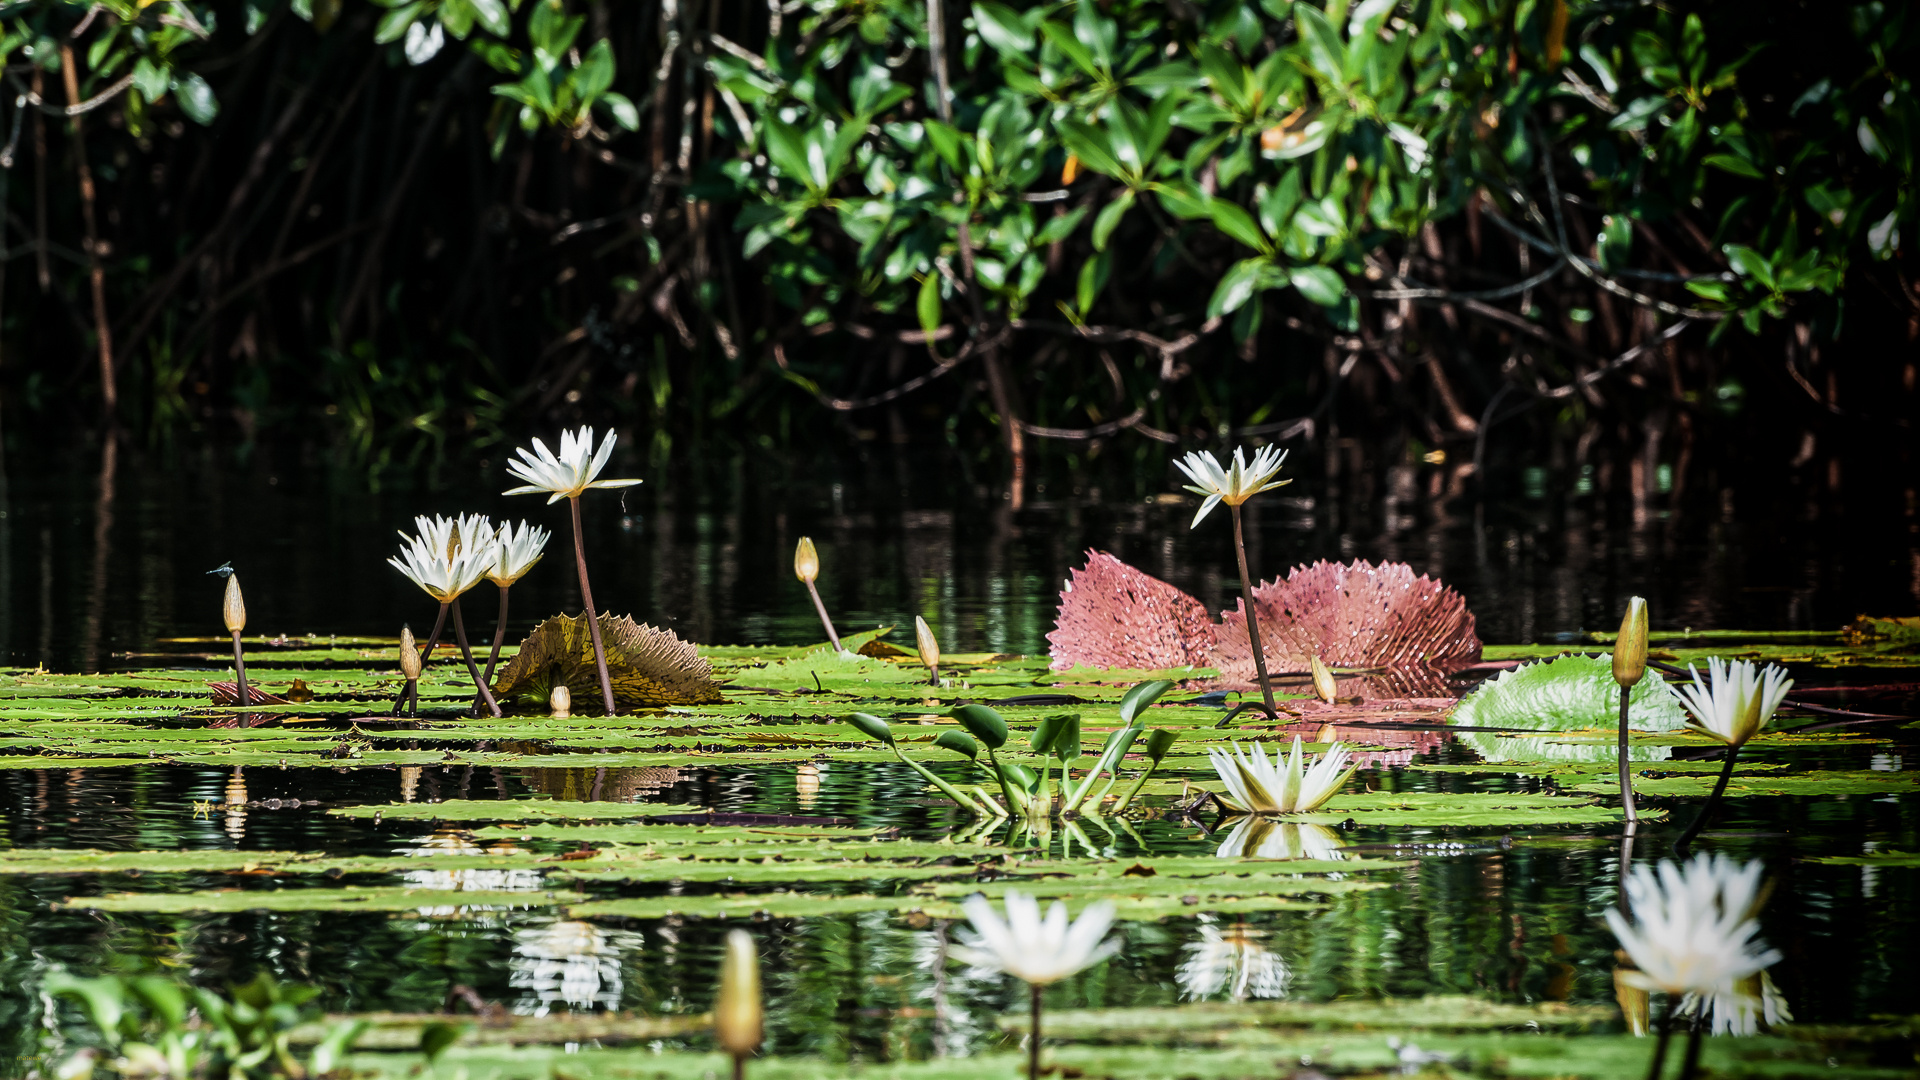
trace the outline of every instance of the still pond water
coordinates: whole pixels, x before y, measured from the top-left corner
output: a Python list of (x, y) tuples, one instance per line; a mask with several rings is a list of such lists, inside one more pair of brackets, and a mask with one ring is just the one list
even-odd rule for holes
[[(951, 652), (1044, 653), (1061, 580), (1090, 547), (1109, 551), (1223, 609), (1237, 592), (1224, 519), (1188, 531), (1192, 509), (1167, 469), (1104, 461), (1074, 472), (1057, 462), (1015, 514), (977, 468), (953, 458), (875, 454), (800, 462), (758, 458), (612, 471), (648, 484), (586, 501), (587, 543), (598, 604), (704, 643), (799, 645), (822, 637), (790, 565), (794, 540), (808, 534), (821, 546), (824, 596), (844, 631), (927, 617)], [(1484, 500), (1458, 470), (1414, 464), (1345, 473), (1301, 458), (1302, 482), (1254, 504), (1249, 554), (1268, 576), (1313, 559), (1401, 559), (1462, 591), (1487, 643), (1571, 642), (1614, 625), (1627, 595), (1647, 595), (1657, 629), (1832, 630), (1856, 614), (1911, 615), (1920, 585), (1920, 546), (1910, 489), (1832, 491), (1699, 477), (1681, 499), (1635, 500), (1592, 470), (1497, 469)], [(382, 635), (431, 620), (431, 604), (384, 563), (414, 513), (476, 510), (563, 525), (538, 499), (506, 499), (499, 459), (420, 470), (431, 480), (377, 488), (357, 471), (313, 460), (113, 460), (78, 454), (56, 461), (12, 462), (0, 508), (0, 654), (11, 669), (102, 672), (141, 666), (171, 638), (217, 635), (220, 582), (204, 572), (230, 560), (246, 582), (250, 633)], [(724, 920), (569, 920), (531, 909), (355, 914), (106, 915), (49, 904), (93, 892), (231, 888), (231, 877), (211, 875), (0, 877), (0, 1043), (14, 1053), (44, 1012), (36, 984), (51, 964), (81, 972), (165, 970), (213, 985), (260, 969), (321, 986), (329, 1010), (437, 1010), (461, 987), (522, 1013), (613, 1009), (665, 1015), (707, 1008)], [(1056, 1006), (1154, 1004), (1237, 995), (1317, 1000), (1462, 992), (1502, 1001), (1613, 1002), (1613, 940), (1598, 915), (1616, 896), (1617, 831), (1402, 829), (1346, 837), (1357, 853), (1417, 859), (1391, 889), (1341, 896), (1325, 909), (1128, 923), (1120, 958), (1055, 990)], [(892, 764), (834, 764), (802, 789), (791, 765), (659, 769), (449, 768), (232, 771), (183, 767), (0, 771), (0, 846), (121, 850), (234, 849), (388, 856), (464, 842), (454, 830), (325, 815), (326, 807), (408, 801), (545, 797), (661, 801), (745, 812), (834, 815), (936, 841), (950, 830), (914, 775)], [(1916, 798), (1894, 795), (1737, 800), (1701, 846), (1766, 862), (1778, 885), (1764, 917), (1765, 937), (1787, 957), (1773, 973), (1800, 1020), (1842, 1022), (1920, 1010), (1910, 963), (1920, 952), (1919, 870), (1820, 865), (1805, 858), (1920, 844)], [(942, 927), (875, 913), (764, 922), (774, 1050), (878, 1060), (976, 1048), (997, 1040), (992, 1021), (1021, 994), (936, 963)], [(1801, 767), (1896, 770), (1915, 760), (1914, 728), (1878, 723), (1874, 745), (1752, 755)], [(1209, 822), (1156, 817), (1108, 844), (1114, 857), (1213, 853)], [(580, 606), (567, 561), (551, 558), (515, 589), (510, 643), (543, 615)], [(1881, 711), (1913, 713), (1913, 670), (1803, 670), (1800, 686), (1895, 686), (1860, 698)], [(1514, 778), (1391, 771), (1362, 773), (1365, 786), (1452, 791), (1515, 783)], [(1427, 763), (1473, 762), (1471, 750), (1447, 743), (1421, 757)], [(1676, 827), (1656, 826), (1640, 854), (1660, 852)], [(595, 885), (594, 896), (645, 895), (645, 887)], [(540, 890), (538, 877), (481, 886)], [(1669, 801), (1683, 824), (1692, 802)]]

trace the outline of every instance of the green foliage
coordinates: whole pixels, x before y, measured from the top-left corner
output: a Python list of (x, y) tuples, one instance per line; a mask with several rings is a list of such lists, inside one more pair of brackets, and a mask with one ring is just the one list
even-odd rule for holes
[[(1520, 666), (1502, 673), (1484, 683), (1456, 707), (1449, 718), (1453, 724), (1466, 727), (1561, 731), (1617, 726), (1619, 714), (1619, 686), (1613, 680), (1610, 660), (1604, 657), (1574, 655)], [(1629, 696), (1629, 726), (1644, 731), (1672, 731), (1686, 726), (1686, 713), (1664, 681), (1654, 674), (1635, 685)]]
[[(304, 1006), (320, 992), (315, 987), (280, 983), (263, 969), (251, 982), (230, 987), (226, 995), (157, 976), (129, 977), (111, 975), (79, 979), (56, 969), (44, 978), (45, 993), (77, 1003), (101, 1049), (81, 1048), (60, 1067), (61, 1075), (95, 1074), (182, 1077), (210, 1075), (239, 1080), (273, 1077), (305, 1078), (309, 1069), (294, 1057), (289, 1037), (294, 1028), (314, 1015)], [(330, 1072), (366, 1025), (358, 1021), (344, 1021), (325, 1029), (308, 1063), (314, 1073)]]

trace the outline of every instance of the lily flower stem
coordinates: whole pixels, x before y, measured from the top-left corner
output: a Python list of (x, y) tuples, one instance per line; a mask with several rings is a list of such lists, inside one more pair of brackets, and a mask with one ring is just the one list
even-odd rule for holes
[(1618, 728), (1618, 767), (1619, 783), (1625, 820), (1630, 830), (1637, 826), (1637, 811), (1631, 779), (1632, 773), (1629, 744), (1629, 723), (1630, 689), (1623, 686), (1620, 690), (1620, 702)]
[(418, 680), (407, 680), (406, 687), (402, 694), (407, 699), (406, 715), (410, 718), (417, 718), (418, 700)]
[(1259, 685), (1263, 698), (1265, 711), (1270, 718), (1277, 718), (1277, 710), (1267, 670), (1259, 631), (1243, 533), (1241, 506), (1233, 503), (1230, 508), (1234, 529), (1234, 541), (1247, 619), (1247, 627)]
[(896, 743), (890, 747), (898, 759), (933, 784), (937, 789), (971, 813), (978, 815), (985, 813), (970, 797), (923, 766), (907, 757)]
[[(508, 616), (508, 587), (502, 586), (499, 590), (498, 615), (489, 658), (484, 673), (484, 684), (490, 687), (499, 656)], [(477, 696), (474, 703), (475, 710), (482, 703)]]
[(1025, 804), (1014, 798), (999, 765), (993, 750), (989, 745), (987, 752), (994, 776), (999, 783), (1006, 806), (1011, 809), (1025, 809)]
[(1111, 809), (1111, 813), (1118, 813), (1126, 808), (1156, 770), (1157, 765), (1151, 763), (1123, 794)]
[(244, 661), (241, 631), (235, 630), (232, 634), (236, 675), (237, 703), (243, 707), (248, 706), (250, 702), (248, 683)]
[(819, 618), (836, 653), (843, 651), (839, 637), (832, 623), (816, 585), (811, 579), (805, 582)]
[(464, 628), (459, 601), (457, 597), (451, 603), (452, 616), (457, 640), (460, 650), (481, 697), (488, 709), (490, 716), (497, 718), (501, 716), (501, 712), (481, 674), (479, 668), (472, 655)]
[(1694, 819), (1673, 845), (1673, 850), (1677, 858), (1685, 859), (1692, 843), (1713, 814), (1717, 811), (1734, 770), (1736, 760), (1740, 747), (1736, 745), (1728, 748), (1718, 779), (1708, 799)]
[(1043, 987), (1037, 984), (1031, 984), (1030, 990), (1029, 1080), (1038, 1080), (1040, 1073), (1041, 1041), (1041, 1020)]
[(1668, 994), (1661, 1019), (1649, 1073), (1648, 1080), (1660, 1080), (1664, 1069), (1664, 1064), (1670, 1038), (1676, 999), (1674, 995)]
[(597, 671), (602, 693), (605, 715), (615, 715), (615, 703), (599, 625), (590, 589), (582, 535), (582, 526), (578, 495), (569, 498), (578, 577), (595, 656)]
[(1697, 1014), (1690, 1029), (1679, 1080), (1691, 1080), (1696, 1074), (1702, 1049), (1704, 1029), (1704, 1016)]
[[(423, 671), (430, 660), (443, 632), (448, 615), (449, 605), (443, 602), (439, 608), (431, 634), (421, 652), (421, 663)], [(408, 701), (410, 688), (414, 711), (417, 712), (417, 682), (412, 682), (402, 688), (393, 705), (390, 715), (399, 715), (403, 705)]]

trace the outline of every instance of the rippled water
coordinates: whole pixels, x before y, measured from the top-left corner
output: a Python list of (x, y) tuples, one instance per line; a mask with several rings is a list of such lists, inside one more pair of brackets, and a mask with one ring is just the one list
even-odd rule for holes
[[(1043, 652), (1060, 580), (1090, 546), (1106, 549), (1224, 608), (1236, 589), (1223, 521), (1188, 530), (1191, 508), (1156, 462), (1055, 466), (1017, 514), (960, 459), (874, 454), (808, 463), (759, 458), (646, 472), (646, 487), (588, 501), (588, 545), (599, 603), (709, 643), (799, 643), (821, 637), (789, 564), (794, 539), (810, 533), (822, 548), (826, 599), (845, 629), (928, 617), (953, 651)], [(1657, 627), (1826, 628), (1857, 613), (1910, 614), (1920, 567), (1911, 497), (1902, 492), (1801, 491), (1761, 483), (1697, 484), (1683, 504), (1638, 503), (1585, 470), (1497, 470), (1483, 502), (1460, 471), (1408, 464), (1353, 473), (1302, 460), (1303, 483), (1261, 503), (1251, 519), (1252, 560), (1269, 575), (1311, 558), (1401, 558), (1461, 589), (1489, 642), (1545, 641), (1612, 624), (1626, 594), (1649, 595)], [(562, 522), (534, 499), (502, 499), (498, 461), (442, 467), (430, 482), (370, 491), (366, 476), (308, 461), (113, 463), (75, 457), (11, 475), (0, 522), (0, 652), (15, 666), (109, 669), (167, 637), (217, 633), (219, 582), (203, 572), (230, 559), (246, 581), (251, 631), (389, 633), (433, 609), (382, 561), (413, 512), (478, 509)], [(1508, 1001), (1612, 1002), (1613, 941), (1598, 916), (1615, 898), (1619, 838), (1564, 830), (1398, 829), (1342, 836), (1355, 852), (1416, 859), (1391, 889), (1340, 897), (1327, 910), (1128, 924), (1121, 958), (1055, 989), (1055, 1005), (1161, 1004), (1195, 996), (1333, 997), (1467, 993)], [(258, 967), (323, 986), (328, 1009), (439, 1010), (458, 986), (523, 1013), (577, 1008), (696, 1013), (708, 1005), (724, 922), (693, 920), (571, 922), (534, 909), (371, 914), (103, 915), (49, 907), (74, 893), (234, 887), (228, 874), (97, 878), (0, 877), (0, 1032), (23, 1033), (42, 1013), (32, 988), (46, 967), (171, 971), (207, 982), (244, 978)], [(716, 765), (688, 770), (217, 770), (165, 767), (0, 773), (0, 845), (115, 849), (228, 848), (380, 855), (469, 842), (412, 822), (371, 823), (325, 816), (327, 805), (530, 796), (670, 801), (730, 810), (839, 815), (935, 840), (951, 826), (898, 766), (834, 764), (805, 792), (789, 767)], [(1915, 871), (1821, 866), (1804, 857), (1920, 844), (1920, 806), (1908, 796), (1737, 800), (1705, 844), (1768, 863), (1779, 884), (1764, 917), (1765, 937), (1787, 955), (1775, 974), (1800, 1020), (1839, 1021), (1920, 1010), (1908, 969), (1920, 950)], [(882, 1059), (981, 1046), (1015, 991), (937, 963), (949, 927), (883, 914), (764, 922), (774, 1050)], [(1211, 852), (1222, 842), (1211, 821), (1158, 818), (1088, 839), (1112, 856)], [(578, 605), (564, 559), (554, 558), (514, 590), (514, 639), (540, 615)], [(1827, 768), (1898, 768), (1914, 759), (1915, 731), (1900, 728), (1880, 747), (1819, 751)], [(1524, 781), (1390, 770), (1360, 774), (1371, 787), (1453, 789)], [(1913, 681), (1913, 672), (1799, 672), (1804, 683)], [(1641, 857), (1661, 851), (1674, 829), (1658, 826), (1639, 840)], [(242, 801), (246, 812), (195, 813), (195, 803)], [(503, 877), (482, 887), (543, 889), (543, 881)], [(1424, 760), (1471, 760), (1467, 750), (1446, 744)], [(599, 886), (597, 895), (641, 895), (646, 886)]]

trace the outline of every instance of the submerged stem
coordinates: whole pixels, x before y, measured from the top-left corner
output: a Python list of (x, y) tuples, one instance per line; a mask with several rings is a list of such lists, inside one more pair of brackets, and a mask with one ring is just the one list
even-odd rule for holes
[[(448, 603), (442, 603), (439, 608), (433, 628), (425, 646), (421, 649), (421, 664), (423, 673), (442, 635), (447, 618), (449, 607)], [(416, 714), (418, 701), (417, 681), (402, 687), (393, 704), (390, 715), (399, 715), (403, 705), (409, 698), (409, 689)]]
[(247, 675), (245, 670), (241, 631), (236, 630), (231, 633), (233, 643), (238, 704), (243, 707), (250, 705)]
[(582, 527), (578, 495), (569, 499), (577, 572), (590, 633), (603, 700), (605, 715), (612, 716), (615, 712), (615, 703), (603, 646), (601, 632), (590, 589), (582, 535)]
[(1259, 631), (1242, 527), (1241, 506), (1232, 503), (1230, 507), (1234, 530), (1234, 540), (1247, 620), (1248, 632), (1257, 674), (1257, 679), (1263, 698), (1265, 711), (1269, 717), (1277, 718), (1277, 710), (1267, 670)]
[(502, 713), (482, 677), (479, 668), (472, 655), (465, 631), (459, 601), (457, 597), (451, 601), (452, 616), (459, 648), (482, 699), (485, 703), (492, 717), (500, 717)]
[(1685, 858), (1692, 842), (1718, 807), (1733, 773), (1740, 745), (1729, 746), (1716, 783), (1708, 799), (1692, 822), (1672, 846), (1677, 858)]
[(1618, 728), (1618, 769), (1619, 783), (1625, 819), (1630, 830), (1637, 826), (1637, 810), (1631, 780), (1631, 769), (1629, 745), (1629, 725), (1630, 689), (1624, 685), (1620, 689), (1620, 702)]

